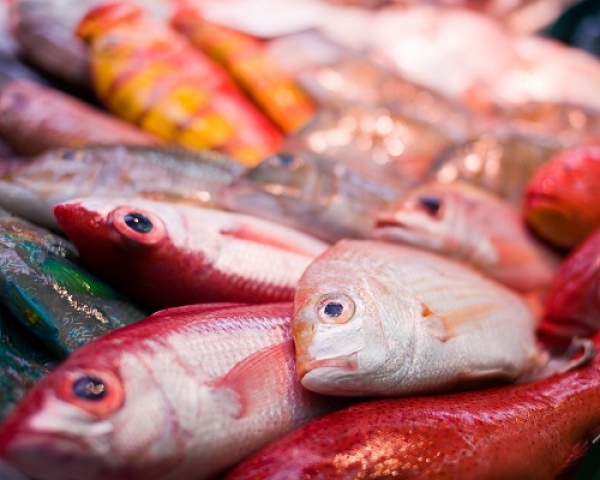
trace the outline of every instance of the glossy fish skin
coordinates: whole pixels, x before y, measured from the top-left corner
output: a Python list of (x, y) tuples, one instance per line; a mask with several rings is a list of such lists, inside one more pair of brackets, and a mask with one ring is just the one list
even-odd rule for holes
[(158, 139), (77, 99), (52, 88), (45, 87), (26, 80), (17, 80), (4, 85), (0, 90), (0, 135), (18, 155), (37, 155), (49, 149), (67, 147), (75, 148), (90, 144), (104, 144), (119, 143), (145, 145), (159, 144)]
[[(211, 478), (270, 441), (318, 416), (339, 408), (333, 399), (314, 395), (302, 389), (295, 374), (291, 334), (289, 326), (292, 304), (253, 305), (228, 304), (194, 305), (159, 312), (137, 324), (112, 333), (78, 350), (37, 386), (0, 427), (0, 458), (39, 480), (66, 478), (73, 480), (182, 480)], [(71, 386), (87, 374), (103, 384), (106, 395), (95, 401), (76, 397)]]
[(111, 196), (118, 192), (120, 196), (137, 196), (172, 202), (180, 202), (210, 207), (216, 207), (216, 194), (245, 171), (245, 167), (232, 158), (211, 151), (193, 152), (172, 146), (99, 145), (89, 147), (58, 149), (51, 150), (34, 158), (12, 163), (0, 177), (0, 205), (12, 212), (53, 229), (59, 228), (53, 213), (54, 205), (79, 197), (98, 196)]
[(444, 390), (482, 380), (494, 379), (513, 380), (546, 365), (548, 355), (537, 346), (534, 334), (536, 320), (525, 302), (518, 294), (483, 276), (465, 264), (415, 248), (383, 242), (345, 239), (339, 242), (317, 258), (306, 270), (299, 283), (294, 300), (293, 328), (299, 374), (304, 387), (315, 392), (334, 395), (378, 395), (397, 396)]
[(600, 230), (596, 230), (574, 249), (570, 253), (559, 267), (554, 278), (546, 300), (543, 319), (540, 326), (540, 334), (546, 343), (568, 346), (573, 337), (590, 337), (600, 330), (600, 291), (599, 287), (600, 243)]
[(17, 319), (45, 344), (56, 356), (64, 357), (83, 344), (114, 329), (137, 321), (145, 316), (144, 312), (107, 284), (74, 262), (72, 244), (48, 232), (40, 239), (39, 234), (43, 229), (32, 226), (27, 222), (4, 213), (0, 218), (0, 299)]
[(481, 189), (465, 183), (449, 184), (430, 183), (410, 190), (377, 215), (374, 238), (399, 242), (453, 257), (469, 263), (484, 273), (510, 287), (522, 292), (545, 292), (549, 287), (561, 259), (527, 230), (521, 212), (507, 202)]
[(373, 181), (341, 163), (307, 152), (282, 152), (264, 160), (256, 166), (246, 171), (243, 175), (220, 192), (219, 199), (229, 209), (262, 217), (297, 228), (329, 242), (334, 242), (344, 237), (367, 238), (372, 234), (374, 213), (384, 208), (403, 190), (398, 185)]
[(567, 148), (557, 153), (543, 165), (538, 168), (530, 180), (524, 193), (524, 213), (527, 223), (541, 238), (558, 247), (568, 249), (573, 247), (594, 231), (600, 224), (600, 211), (597, 207), (600, 189), (600, 147), (595, 145)]
[(165, 24), (151, 17), (142, 7), (126, 2), (114, 2), (91, 9), (77, 26), (77, 34), (89, 43), (94, 89), (100, 101), (113, 113), (170, 143), (176, 143), (190, 149), (215, 149), (229, 154), (249, 166), (280, 149), (282, 134), (240, 91), (225, 70), (189, 43), (185, 37)]
[[(271, 444), (240, 464), (227, 476), (226, 480), (259, 479), (335, 479), (416, 478), (423, 480), (501, 480), (505, 479), (552, 480), (562, 471), (575, 449), (583, 443), (589, 445), (589, 432), (600, 425), (600, 412), (597, 400), (600, 393), (600, 357), (596, 355), (595, 359), (587, 366), (531, 383), (445, 395), (381, 400), (362, 403), (315, 420)], [(600, 347), (600, 337), (595, 337), (596, 350)]]
[(55, 214), (63, 231), (75, 244), (85, 265), (98, 275), (147, 308), (154, 309), (197, 303), (228, 301), (263, 303), (278, 301), (291, 301), (299, 278), (312, 259), (325, 250), (328, 244), (295, 230), (261, 219), (236, 213), (142, 199), (112, 198), (85, 198), (60, 204), (55, 207)]

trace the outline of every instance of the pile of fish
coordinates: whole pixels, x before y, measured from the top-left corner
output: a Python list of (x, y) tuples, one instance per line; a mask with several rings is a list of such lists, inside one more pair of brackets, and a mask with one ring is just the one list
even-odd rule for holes
[(600, 471), (596, 438), (600, 438), (600, 303), (599, 286), (600, 98), (595, 87), (600, 75), (600, 59), (529, 32), (541, 28), (524, 25), (539, 2), (552, 22), (566, 4), (556, 0), (489, 2), (318, 0), (173, 0), (133, 1), (1, 0), (0, 153), (0, 478), (10, 480), (152, 480), (357, 478), (585, 479)]

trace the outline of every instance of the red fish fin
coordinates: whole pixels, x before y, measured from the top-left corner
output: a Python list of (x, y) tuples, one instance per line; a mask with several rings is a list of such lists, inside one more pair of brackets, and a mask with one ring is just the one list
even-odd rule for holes
[(463, 325), (475, 323), (479, 319), (484, 319), (489, 312), (497, 308), (497, 305), (491, 304), (483, 304), (479, 305), (472, 305), (450, 311), (443, 314), (434, 313), (428, 306), (423, 305), (422, 312), (422, 316), (431, 335), (443, 342), (447, 341), (457, 335), (457, 330)]
[[(213, 383), (214, 387), (226, 393), (237, 404), (237, 410), (234, 415), (239, 419), (245, 417), (262, 408), (269, 403), (269, 397), (274, 396), (281, 386), (277, 384), (282, 379), (281, 372), (288, 370), (287, 364), (293, 369), (294, 354), (293, 343), (291, 339), (279, 344), (261, 349), (238, 363), (223, 377)], [(288, 384), (282, 385), (287, 392)]]

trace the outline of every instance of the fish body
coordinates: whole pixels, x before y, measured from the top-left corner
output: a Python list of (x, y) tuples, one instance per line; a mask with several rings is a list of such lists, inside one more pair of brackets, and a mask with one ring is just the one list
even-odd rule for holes
[(90, 144), (127, 144), (150, 145), (159, 143), (158, 138), (99, 110), (84, 102), (62, 92), (25, 80), (15, 80), (3, 86), (0, 90), (0, 135), (18, 155), (37, 155), (49, 149), (67, 147), (75, 148)]
[(540, 333), (547, 342), (557, 343), (567, 346), (574, 337), (590, 337), (600, 330), (600, 277), (599, 273), (600, 259), (600, 230), (597, 230), (589, 236), (568, 255), (559, 267), (554, 278), (545, 303), (543, 319), (540, 326)]
[[(194, 305), (161, 311), (128, 328), (114, 332), (78, 350), (37, 386), (0, 427), (0, 457), (12, 466), (40, 480), (63, 478), (73, 480), (182, 480), (211, 478), (270, 441), (320, 415), (333, 410), (336, 403), (330, 398), (320, 397), (302, 389), (295, 372), (290, 324), (292, 304), (261, 305)], [(105, 392), (96, 400), (75, 386), (90, 379)]]
[(600, 147), (594, 145), (573, 147), (559, 151), (543, 165), (538, 168), (528, 183), (524, 193), (523, 208), (527, 223), (539, 236), (551, 244), (561, 248), (569, 249), (581, 242), (600, 225), (600, 211), (597, 207), (600, 188)]
[(151, 309), (156, 309), (189, 304), (222, 301), (238, 301), (256, 303), (292, 300), (298, 279), (313, 258), (326, 249), (328, 244), (295, 230), (264, 220), (237, 213), (141, 199), (122, 198), (85, 198), (60, 204), (55, 207), (55, 213), (61, 228), (74, 243), (88, 268), (134, 299)]
[(40, 228), (32, 227), (25, 221), (4, 213), (0, 218), (0, 299), (20, 322), (37, 337), (57, 356), (63, 357), (83, 344), (114, 329), (136, 321), (144, 317), (145, 313), (110, 286), (81, 267), (69, 253), (75, 251), (70, 243), (48, 231), (44, 237), (39, 238)]
[(411, 247), (366, 240), (342, 240), (322, 254), (307, 268), (298, 285), (294, 301), (293, 329), (297, 356), (297, 367), (304, 387), (319, 393), (338, 395), (404, 395), (443, 390), (487, 379), (513, 380), (546, 364), (547, 356), (536, 344), (534, 329), (536, 320), (519, 294), (485, 277), (466, 265), (438, 255)]
[(229, 209), (262, 217), (288, 225), (330, 242), (334, 242), (344, 237), (367, 238), (372, 233), (374, 213), (384, 208), (403, 190), (397, 185), (373, 181), (340, 162), (306, 152), (282, 152), (277, 155), (267, 158), (221, 190), (218, 198)]
[(113, 113), (170, 143), (175, 143), (191, 149), (218, 149), (250, 165), (279, 149), (283, 135), (241, 92), (225, 70), (198, 49), (192, 46), (184, 36), (148, 14), (142, 7), (126, 2), (115, 2), (97, 7), (89, 11), (78, 25), (77, 34), (89, 43), (94, 89), (100, 101)]
[(52, 210), (56, 204), (79, 197), (112, 196), (116, 191), (121, 196), (137, 196), (172, 202), (179, 202), (216, 207), (216, 195), (225, 186), (241, 175), (246, 169), (241, 163), (229, 157), (209, 151), (194, 152), (171, 146), (97, 145), (79, 148), (53, 149), (33, 158), (11, 163), (0, 176), (0, 205), (14, 213), (53, 229), (59, 228)]
[[(274, 442), (240, 464), (226, 476), (226, 480), (259, 479), (354, 479), (397, 478), (483, 480), (519, 479), (526, 480), (554, 480), (562, 472), (576, 453), (590, 445), (590, 432), (600, 425), (600, 412), (598, 408), (600, 357), (596, 356), (590, 365), (535, 382), (445, 395), (378, 400), (357, 404), (315, 420)], [(596, 349), (600, 346), (600, 338), (595, 338)]]
[(450, 256), (469, 263), (489, 276), (510, 287), (522, 292), (543, 292), (548, 289), (561, 259), (528, 231), (520, 211), (502, 199), (481, 189), (465, 183), (440, 184), (431, 183), (410, 190), (376, 216), (376, 226), (373, 236), (378, 239), (395, 241)]

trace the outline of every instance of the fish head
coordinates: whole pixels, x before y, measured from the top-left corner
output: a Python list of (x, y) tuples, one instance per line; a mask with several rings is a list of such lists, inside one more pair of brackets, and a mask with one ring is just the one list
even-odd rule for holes
[(165, 405), (165, 396), (158, 387), (156, 377), (136, 354), (119, 353), (119, 345), (106, 346), (101, 355), (89, 349), (80, 356), (78, 351), (34, 386), (9, 414), (0, 425), (0, 459), (18, 470), (39, 480), (45, 480), (85, 478), (91, 480), (110, 479), (155, 479), (180, 463), (181, 444), (176, 419)]
[[(403, 362), (401, 356), (393, 353), (398, 351), (405, 352), (409, 356), (414, 343), (415, 333), (409, 322), (389, 322), (390, 318), (402, 315), (394, 312), (398, 304), (393, 293), (384, 278), (378, 275), (376, 266), (372, 271), (368, 266), (363, 268), (349, 256), (335, 258), (337, 253), (347, 241), (341, 241), (321, 256), (308, 267), (300, 281), (295, 295), (292, 331), (295, 345), (297, 370), (303, 386), (317, 393), (354, 396), (383, 390), (380, 384), (394, 364)], [(389, 362), (394, 354), (399, 358)], [(389, 328), (396, 330), (390, 333)]]
[(248, 213), (255, 213), (273, 218), (280, 218), (284, 215), (306, 216), (314, 213), (320, 200), (324, 196), (315, 190), (321, 186), (316, 159), (308, 153), (287, 153), (283, 152), (267, 158), (253, 168), (249, 169), (239, 178), (221, 191), (221, 200), (228, 208)]
[(459, 215), (463, 215), (468, 204), (468, 200), (449, 185), (430, 184), (409, 190), (377, 215), (375, 222), (374, 238), (382, 240), (389, 240), (449, 254), (460, 247), (463, 233), (460, 228)]

